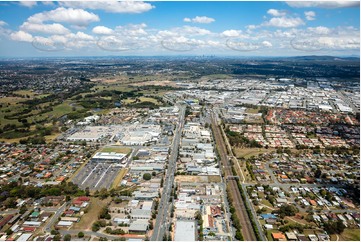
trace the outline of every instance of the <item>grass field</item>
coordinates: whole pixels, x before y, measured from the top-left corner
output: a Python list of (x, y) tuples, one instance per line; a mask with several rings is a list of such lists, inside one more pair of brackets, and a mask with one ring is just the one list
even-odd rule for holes
[[(158, 105), (159, 103), (156, 99), (149, 97), (139, 97), (140, 102), (151, 102)], [(129, 98), (122, 101), (126, 104), (127, 104), (135, 102), (136, 100), (132, 98)]]
[(259, 110), (259, 108), (253, 109), (255, 108), (247, 108), (246, 111), (248, 113), (257, 114)]
[(98, 220), (98, 216), (102, 208), (106, 206), (111, 200), (111, 198), (106, 198), (108, 199), (100, 200), (99, 198), (95, 198), (91, 197), (90, 204), (88, 208), (87, 207), (88, 212), (83, 215), (80, 221), (80, 222), (73, 224), (75, 225), (71, 228), (73, 229), (86, 230), (91, 230), (92, 224), (96, 221)]
[(339, 236), (339, 240), (344, 241), (360, 241), (360, 229), (345, 229), (343, 233), (340, 235)]
[(111, 189), (118, 187), (123, 178), (128, 171), (130, 169), (126, 168), (122, 168), (119, 172), (116, 178), (115, 178), (111, 187)]
[(235, 156), (238, 158), (246, 158), (246, 159), (252, 156), (256, 156), (260, 154), (269, 153), (274, 152), (276, 150), (272, 148), (267, 149), (263, 148), (234, 148)]
[(221, 182), (221, 177), (216, 175), (210, 175), (212, 176), (208, 176), (208, 182), (213, 183), (211, 182), (217, 183)]
[(113, 152), (126, 154), (130, 154), (132, 150), (132, 149), (128, 147), (118, 146), (109, 146), (111, 147), (106, 147), (101, 150), (101, 152)]

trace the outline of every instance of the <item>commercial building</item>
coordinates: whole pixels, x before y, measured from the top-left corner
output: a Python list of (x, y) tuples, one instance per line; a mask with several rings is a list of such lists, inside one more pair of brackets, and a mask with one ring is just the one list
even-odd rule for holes
[(98, 152), (92, 157), (91, 161), (94, 162), (103, 162), (118, 163), (122, 163), (126, 161), (126, 154), (119, 153), (113, 152)]
[(183, 221), (177, 220), (175, 226), (175, 235), (174, 240), (177, 241), (196, 241), (195, 235), (196, 231), (195, 225), (194, 221)]

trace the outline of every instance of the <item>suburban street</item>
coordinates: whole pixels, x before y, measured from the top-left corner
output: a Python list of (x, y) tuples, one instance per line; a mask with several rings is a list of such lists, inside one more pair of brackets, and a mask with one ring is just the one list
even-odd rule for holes
[(56, 212), (50, 219), (47, 224), (43, 227), (44, 232), (50, 232), (52, 227), (54, 224), (54, 223), (58, 221), (58, 219), (62, 214), (65, 210), (66, 208), (69, 204), (69, 202), (65, 202)]

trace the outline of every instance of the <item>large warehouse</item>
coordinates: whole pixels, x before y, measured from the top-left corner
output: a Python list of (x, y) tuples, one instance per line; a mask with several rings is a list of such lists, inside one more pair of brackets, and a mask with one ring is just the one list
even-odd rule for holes
[(119, 153), (113, 152), (98, 152), (92, 157), (91, 161), (94, 162), (102, 162), (119, 163), (125, 163), (126, 161), (126, 154)]

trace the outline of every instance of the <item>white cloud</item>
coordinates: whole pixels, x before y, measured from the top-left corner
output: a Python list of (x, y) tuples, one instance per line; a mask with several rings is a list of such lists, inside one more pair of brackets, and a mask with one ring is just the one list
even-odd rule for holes
[(10, 34), (10, 38), (13, 40), (17, 41), (32, 42), (33, 40), (33, 39), (32, 35), (23, 31), (17, 31), (19, 32), (14, 32)]
[(205, 16), (196, 16), (196, 17), (191, 19), (189, 18), (185, 18), (184, 21), (187, 22), (199, 23), (203, 24), (207, 24), (211, 23), (215, 21), (215, 19)]
[(316, 14), (314, 11), (307, 11), (305, 12), (304, 12), (306, 19), (310, 21), (315, 20)]
[(262, 42), (263, 46), (268, 47), (272, 47), (273, 46), (272, 43), (271, 43), (268, 41), (264, 41)]
[(55, 5), (53, 1), (42, 1), (41, 3), (44, 5), (51, 6)]
[(236, 30), (230, 29), (232, 30), (226, 30), (221, 33), (221, 36), (226, 37), (236, 37), (240, 36), (242, 31), (240, 30)]
[(211, 31), (202, 28), (190, 26), (184, 26), (181, 28), (176, 28), (176, 31), (178, 31), (182, 34), (197, 35), (206, 35), (211, 34)]
[(119, 35), (119, 34), (123, 36), (132, 36), (130, 37), (139, 36), (143, 36), (147, 35), (147, 33), (144, 29), (148, 26), (144, 23), (141, 24), (130, 24), (123, 26), (118, 26), (115, 28), (115, 32)]
[(8, 24), (4, 21), (1, 21), (0, 19), (0, 26), (4, 26)]
[(290, 2), (286, 2), (289, 6), (297, 8), (308, 8), (312, 7), (325, 8), (339, 8), (356, 7), (360, 6), (360, 5), (359, 1), (288, 1)]
[(276, 9), (270, 9), (266, 12), (269, 14), (276, 17), (285, 16), (286, 14), (286, 12), (285, 11), (281, 11)]
[(94, 37), (90, 35), (86, 34), (82, 32), (77, 32), (76, 34), (70, 33), (72, 34), (66, 35), (66, 37), (79, 40), (94, 40)]
[(24, 22), (20, 27), (21, 30), (28, 32), (38, 32), (50, 34), (66, 34), (70, 32), (69, 30), (62, 25), (57, 23), (50, 24), (46, 24), (40, 23), (41, 24), (36, 23)]
[(97, 26), (93, 28), (92, 31), (92, 32), (96, 34), (107, 35), (112, 34), (114, 31), (111, 29), (104, 26)]
[(320, 26), (316, 27), (311, 27), (307, 28), (307, 30), (312, 32), (313, 33), (321, 35), (325, 35), (330, 34), (331, 30), (328, 28), (323, 26)]
[(96, 22), (100, 21), (99, 17), (96, 14), (88, 12), (82, 9), (78, 9), (68, 8), (68, 9), (61, 7), (58, 8), (54, 10), (38, 13), (29, 17), (27, 21), (34, 23), (41, 23), (46, 21), (63, 22), (69, 23), (75, 25), (82, 26), (86, 26), (90, 23), (92, 22)]
[(276, 27), (287, 28), (297, 27), (305, 24), (301, 18), (297, 17), (298, 18), (287, 17), (281, 16), (283, 17), (275, 17), (270, 19), (270, 20), (263, 23), (262, 26)]
[(247, 29), (252, 30), (256, 29), (258, 27), (255, 25), (249, 25), (248, 24)]
[(141, 13), (146, 12), (156, 7), (150, 4), (151, 3), (147, 3), (140, 1), (67, 1), (65, 2), (60, 2), (61, 5), (68, 7), (87, 9), (98, 10), (103, 10), (107, 12), (118, 13)]
[(31, 8), (37, 5), (37, 2), (35, 1), (20, 1), (19, 4), (26, 7)]

